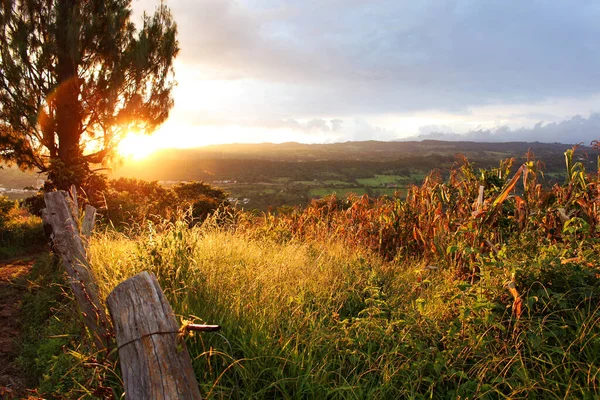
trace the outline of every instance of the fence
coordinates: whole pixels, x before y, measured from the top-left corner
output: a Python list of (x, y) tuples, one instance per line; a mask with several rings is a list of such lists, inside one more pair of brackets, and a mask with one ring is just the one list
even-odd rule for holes
[[(112, 337), (116, 338), (120, 363), (127, 399), (202, 399), (193, 371), (192, 364), (172, 309), (165, 297), (155, 276), (147, 272), (143, 272), (119, 284), (108, 296), (107, 304), (112, 324), (107, 316), (99, 299), (96, 283), (87, 256), (87, 244), (94, 225), (96, 210), (90, 206), (86, 206), (80, 229), (78, 223), (80, 219), (75, 188), (73, 186), (70, 194), (63, 191), (45, 193), (46, 208), (42, 213), (44, 228), (49, 234), (53, 251), (60, 257), (68, 276), (68, 281), (76, 299), (86, 325), (98, 350), (108, 356), (111, 348)], [(217, 326), (191, 326), (199, 330), (217, 330)]]

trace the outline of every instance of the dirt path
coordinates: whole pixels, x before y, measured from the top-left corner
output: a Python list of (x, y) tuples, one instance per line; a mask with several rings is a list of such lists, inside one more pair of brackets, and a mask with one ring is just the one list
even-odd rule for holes
[(0, 398), (36, 398), (27, 394), (25, 383), (22, 373), (13, 363), (18, 351), (16, 342), (19, 338), (21, 327), (21, 311), (23, 296), (27, 289), (27, 282), (25, 278), (29, 273), (35, 261), (35, 257), (24, 257), (0, 262)]

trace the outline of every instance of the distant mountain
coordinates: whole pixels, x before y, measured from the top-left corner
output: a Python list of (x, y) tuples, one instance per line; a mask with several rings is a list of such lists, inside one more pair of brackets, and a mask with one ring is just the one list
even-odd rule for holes
[(422, 140), (420, 141), (394, 141), (390, 142), (372, 141), (367, 141), (321, 144), (305, 144), (292, 142), (279, 144), (268, 143), (254, 144), (237, 144), (215, 145), (189, 149), (165, 149), (154, 154), (153, 159), (256, 159), (278, 161), (350, 160), (371, 161), (390, 161), (407, 156), (438, 154), (451, 155), (461, 153), (467, 156), (503, 153), (511, 155), (523, 155), (530, 149), (535, 153), (539, 155), (563, 152), (572, 146), (567, 144), (555, 143), (501, 142), (490, 143), (483, 142), (463, 141)]
[[(355, 176), (368, 176), (396, 171), (417, 170), (424, 173), (436, 168), (446, 168), (456, 161), (456, 154), (462, 154), (482, 166), (495, 166), (501, 158), (516, 157), (521, 163), (527, 151), (531, 149), (537, 157), (545, 162), (547, 171), (564, 172), (564, 152), (572, 146), (558, 143), (529, 143), (525, 142), (491, 143), (455, 141), (424, 140), (420, 141), (390, 142), (369, 141), (326, 144), (273, 143), (216, 145), (190, 149), (165, 149), (142, 161), (127, 160), (121, 165), (115, 165), (109, 175), (113, 177), (127, 176), (147, 180), (177, 181), (184, 180), (204, 180), (210, 182), (233, 180), (244, 182), (263, 182), (290, 181), (330, 177), (335, 180), (341, 176), (345, 179)], [(33, 172), (22, 172), (15, 168), (6, 167), (0, 170), (0, 187), (22, 189), (27, 186), (37, 186), (43, 177)], [(578, 157), (585, 161), (589, 170), (594, 170), (598, 152), (582, 145), (579, 149)]]
[[(564, 162), (564, 152), (572, 146), (558, 143), (541, 143), (513, 142), (503, 143), (457, 142), (430, 140), (404, 142), (387, 142), (369, 141), (326, 144), (273, 143), (216, 145), (190, 149), (168, 149), (157, 152), (150, 158), (140, 161), (128, 161), (121, 166), (115, 167), (112, 176), (127, 176), (150, 180), (205, 180), (209, 181), (234, 179), (267, 180), (276, 176), (286, 176), (302, 174), (310, 177), (309, 170), (338, 167), (343, 164), (346, 171), (350, 168), (356, 170), (374, 168), (382, 168), (372, 164), (390, 163), (393, 168), (413, 168), (425, 171), (451, 165), (456, 159), (456, 154), (462, 154), (471, 160), (485, 166), (496, 165), (500, 159), (514, 157), (523, 159), (524, 155), (530, 150), (552, 170), (560, 170)], [(598, 154), (593, 149), (581, 146), (581, 154)]]
[(425, 140), (498, 142), (521, 141), (533, 141), (541, 139), (546, 142), (555, 142), (576, 144), (581, 143), (587, 145), (593, 140), (600, 140), (600, 113), (591, 113), (588, 118), (578, 115), (574, 116), (567, 120), (545, 124), (540, 121), (531, 128), (523, 128), (513, 129), (503, 126), (491, 129), (477, 129), (461, 134), (444, 132), (442, 128), (433, 127), (433, 129), (413, 137), (406, 138), (406, 140)]

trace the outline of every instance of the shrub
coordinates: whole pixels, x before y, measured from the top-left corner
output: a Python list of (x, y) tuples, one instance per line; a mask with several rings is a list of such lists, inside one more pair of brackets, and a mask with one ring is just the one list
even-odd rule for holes
[(165, 188), (155, 181), (150, 182), (131, 178), (120, 178), (109, 182), (108, 189), (105, 193), (101, 204), (96, 205), (103, 215), (105, 222), (110, 223), (115, 227), (134, 226), (142, 226), (148, 222), (157, 224), (165, 220), (174, 221), (180, 213), (190, 211), (194, 222), (202, 221), (221, 206), (227, 205), (226, 193), (222, 190), (211, 186), (203, 182), (180, 183), (171, 188)]
[(45, 239), (40, 218), (31, 214), (24, 208), (19, 207), (18, 202), (9, 200), (5, 197), (0, 196), (0, 259), (11, 257), (26, 253), (39, 248), (45, 244)]

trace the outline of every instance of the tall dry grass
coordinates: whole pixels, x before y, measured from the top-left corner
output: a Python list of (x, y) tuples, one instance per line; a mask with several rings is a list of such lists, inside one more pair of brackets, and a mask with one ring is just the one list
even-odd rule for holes
[(421, 186), (412, 188), (406, 199), (356, 197), (323, 199), (302, 210), (256, 218), (243, 212), (220, 213), (200, 226), (190, 224), (185, 218), (160, 226), (150, 225), (130, 236), (109, 232), (95, 236), (90, 247), (91, 260), (104, 297), (120, 282), (145, 269), (154, 273), (181, 319), (222, 324), (222, 333), (191, 336), (187, 342), (204, 396), (211, 398), (437, 398), (499, 399), (504, 398), (598, 398), (600, 394), (600, 252), (597, 174), (587, 174), (582, 164), (573, 162), (573, 152), (566, 152), (567, 182), (544, 189), (538, 164), (531, 153), (526, 163), (515, 169), (509, 159), (493, 169), (477, 170), (465, 160), (451, 171), (446, 181), (433, 172)]

